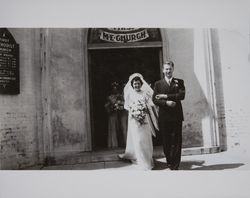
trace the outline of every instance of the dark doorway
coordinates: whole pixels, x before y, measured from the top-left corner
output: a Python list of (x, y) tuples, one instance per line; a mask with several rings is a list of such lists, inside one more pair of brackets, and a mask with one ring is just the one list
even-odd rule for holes
[[(94, 149), (98, 149), (107, 148), (108, 115), (107, 114), (104, 107), (105, 101), (111, 90), (111, 83), (115, 81), (119, 82), (121, 91), (122, 90), (127, 81), (129, 76), (133, 73), (138, 72), (142, 74), (147, 82), (153, 86), (155, 81), (160, 79), (161, 72), (160, 71), (160, 58), (161, 48), (128, 48), (124, 49), (117, 49), (89, 50), (89, 59), (90, 81), (91, 98), (92, 104), (91, 110), (92, 130), (92, 144)], [(154, 145), (160, 145), (160, 138), (158, 135), (158, 139), (154, 139)]]

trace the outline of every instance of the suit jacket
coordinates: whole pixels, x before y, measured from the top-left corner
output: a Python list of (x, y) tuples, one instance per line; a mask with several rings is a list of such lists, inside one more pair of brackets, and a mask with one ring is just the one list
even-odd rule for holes
[[(185, 97), (185, 90), (184, 81), (181, 79), (173, 78), (170, 85), (167, 83), (165, 79), (160, 80), (155, 83), (153, 97), (152, 99), (155, 105), (159, 106), (159, 122), (164, 121), (162, 122), (169, 121), (183, 121), (184, 119), (182, 106), (181, 102)], [(154, 97), (158, 94), (167, 94), (169, 98), (165, 99), (157, 99)], [(168, 100), (176, 102), (176, 106), (174, 107), (169, 107), (166, 103), (167, 99)]]

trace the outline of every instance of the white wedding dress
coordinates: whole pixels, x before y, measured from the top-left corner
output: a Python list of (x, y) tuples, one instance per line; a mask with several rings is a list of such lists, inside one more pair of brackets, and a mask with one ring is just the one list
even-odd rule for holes
[[(155, 135), (154, 129), (152, 123), (152, 118), (150, 118), (150, 114), (147, 114), (145, 120), (145, 124), (141, 124), (133, 118), (132, 117), (130, 111), (128, 117), (128, 122), (127, 141), (126, 146), (125, 153), (121, 155), (119, 155), (119, 157), (124, 159), (128, 159), (135, 162), (140, 168), (141, 169), (146, 170), (150, 170), (152, 169), (154, 165), (153, 160), (153, 150), (152, 135), (156, 136)], [(130, 95), (125, 98), (125, 108), (129, 111), (131, 103), (141, 100), (145, 101), (146, 104), (148, 108), (150, 108), (154, 105), (152, 101), (151, 95), (148, 94), (144, 91), (136, 92), (138, 91), (133, 90), (132, 94), (128, 94)]]

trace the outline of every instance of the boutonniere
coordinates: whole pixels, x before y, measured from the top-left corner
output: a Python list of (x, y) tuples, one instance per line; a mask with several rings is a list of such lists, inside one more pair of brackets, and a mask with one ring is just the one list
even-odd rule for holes
[(175, 82), (175, 86), (178, 87), (178, 80), (175, 79), (174, 82)]

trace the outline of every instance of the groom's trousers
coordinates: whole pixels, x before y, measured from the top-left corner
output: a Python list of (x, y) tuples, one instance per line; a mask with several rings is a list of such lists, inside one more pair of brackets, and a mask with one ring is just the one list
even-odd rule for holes
[(166, 157), (167, 163), (170, 167), (170, 169), (174, 170), (178, 170), (180, 163), (181, 159), (182, 139), (182, 121), (174, 121), (168, 122), (164, 121), (166, 122), (159, 122), (159, 128), (162, 135), (162, 140), (164, 153)]

